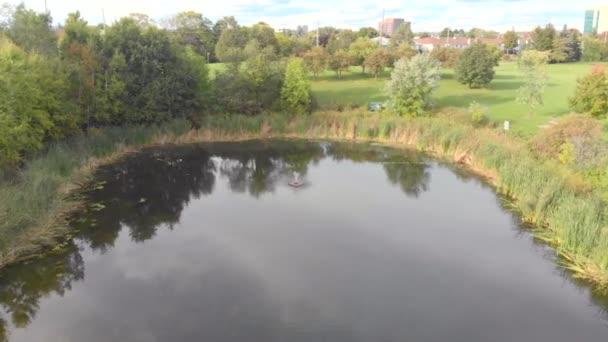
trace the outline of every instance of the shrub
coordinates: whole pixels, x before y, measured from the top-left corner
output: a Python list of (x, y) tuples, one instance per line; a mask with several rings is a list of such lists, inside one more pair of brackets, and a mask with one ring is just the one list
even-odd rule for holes
[(469, 106), (468, 111), (472, 123), (476, 126), (481, 126), (485, 125), (488, 121), (488, 119), (486, 115), (485, 116), (486, 110), (483, 106), (476, 102), (472, 102)]
[(560, 119), (557, 123), (546, 128), (533, 138), (531, 142), (533, 150), (538, 154), (544, 157), (551, 158), (558, 158), (564, 144), (570, 143), (575, 144), (580, 149), (592, 142), (598, 140), (602, 133), (602, 128), (601, 124), (589, 116), (577, 114), (573, 114)]
[(285, 75), (285, 81), (282, 90), (281, 95), (283, 103), (285, 109), (293, 113), (300, 114), (306, 112), (310, 107), (310, 84), (307, 78), (303, 61), (297, 58), (292, 60), (288, 63)]
[(574, 97), (570, 99), (571, 108), (577, 112), (582, 113), (587, 113), (595, 117), (605, 116), (608, 112), (608, 78), (604, 66), (596, 66), (590, 74), (581, 78), (577, 82), (577, 88)]
[(486, 44), (480, 43), (478, 42), (463, 51), (456, 68), (456, 73), (458, 81), (463, 84), (467, 85), (471, 88), (480, 88), (488, 86), (493, 79), (495, 74), (494, 69), (496, 62), (496, 56), (487, 48)]
[(434, 59), (428, 54), (420, 54), (409, 60), (401, 59), (396, 63), (386, 90), (389, 100), (389, 108), (393, 110), (400, 115), (417, 116), (423, 115), (429, 107), (432, 94), (438, 86), (439, 77), (439, 62)]

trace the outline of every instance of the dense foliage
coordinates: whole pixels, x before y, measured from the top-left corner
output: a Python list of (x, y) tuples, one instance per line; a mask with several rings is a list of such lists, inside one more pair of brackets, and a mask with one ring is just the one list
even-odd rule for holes
[(608, 76), (604, 67), (602, 66), (598, 66), (588, 75), (579, 79), (574, 97), (570, 98), (570, 103), (573, 110), (580, 113), (587, 113), (595, 117), (605, 116), (608, 112)]
[(468, 48), (464, 50), (456, 67), (456, 72), (458, 81), (472, 88), (480, 88), (488, 86), (493, 79), (495, 74), (494, 69), (496, 65), (496, 55), (492, 53), (486, 44), (480, 43), (478, 42), (473, 44)]
[(16, 167), (27, 154), (43, 148), (48, 141), (60, 139), (89, 129), (94, 126), (157, 123), (176, 118), (190, 118), (205, 107), (208, 84), (205, 60), (196, 50), (205, 51), (195, 40), (179, 45), (174, 33), (185, 39), (183, 30), (171, 32), (148, 25), (143, 17), (125, 18), (108, 27), (92, 27), (76, 13), (69, 14), (59, 40), (52, 26), (49, 14), (39, 14), (20, 5), (5, 19), (4, 38), (0, 38), (0, 122), (0, 165)]
[(303, 61), (300, 59), (292, 59), (287, 66), (285, 74), (285, 80), (281, 94), (281, 97), (284, 104), (284, 108), (291, 113), (300, 114), (304, 113), (310, 109), (311, 100), (310, 89), (310, 84), (306, 75), (306, 71)]
[(391, 75), (391, 79), (387, 86), (386, 91), (389, 98), (389, 108), (401, 115), (414, 116), (420, 116), (426, 113), (431, 103), (431, 96), (438, 86), (438, 82), (440, 78), (439, 68), (440, 64), (428, 54), (419, 54), (409, 60), (402, 59), (395, 63), (394, 69)]

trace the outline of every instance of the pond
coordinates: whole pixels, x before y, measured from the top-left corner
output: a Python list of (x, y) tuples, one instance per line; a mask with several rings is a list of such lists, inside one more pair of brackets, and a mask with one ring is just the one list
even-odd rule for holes
[[(558, 266), (551, 250), (531, 237), (529, 228), (524, 226), (487, 184), (475, 177), (414, 152), (366, 144), (289, 141), (252, 141), (236, 143), (214, 143), (148, 149), (100, 170), (86, 191), (87, 211), (74, 218), (74, 238), (41, 258), (3, 270), (0, 274), (0, 307), (2, 335), (10, 341), (96, 342), (101, 341), (235, 341), (260, 342), (285, 341), (535, 341), (608, 341), (608, 300), (573, 280)], [(296, 177), (304, 184), (297, 188), (288, 185)]]

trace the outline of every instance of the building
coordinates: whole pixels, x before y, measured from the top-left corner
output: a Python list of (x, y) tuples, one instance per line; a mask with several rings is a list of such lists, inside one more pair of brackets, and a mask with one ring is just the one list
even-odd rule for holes
[(608, 7), (601, 7), (603, 8), (594, 9), (585, 11), (584, 34), (601, 33), (608, 32)]
[(410, 25), (410, 23), (401, 18), (388, 18), (378, 23), (378, 30), (382, 35), (382, 33), (386, 36), (390, 37), (403, 25)]
[(452, 37), (450, 38), (444, 38), (429, 37), (425, 38), (414, 38), (414, 46), (416, 50), (425, 52), (429, 52), (433, 50), (438, 47), (446, 47), (457, 48), (462, 49), (470, 47), (473, 43), (478, 42), (482, 42), (486, 44), (491, 44), (496, 45), (503, 48), (501, 38), (492, 39), (490, 38), (480, 38), (476, 39), (468, 38), (457, 38)]

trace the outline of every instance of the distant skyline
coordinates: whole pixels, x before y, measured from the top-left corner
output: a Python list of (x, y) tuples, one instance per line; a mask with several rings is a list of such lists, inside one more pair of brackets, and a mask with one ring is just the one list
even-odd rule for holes
[[(333, 26), (341, 28), (377, 27), (384, 7), (386, 17), (398, 17), (412, 22), (412, 28), (415, 32), (428, 31), (439, 31), (445, 27), (469, 29), (475, 27), (500, 31), (505, 31), (514, 26), (517, 31), (531, 30), (538, 25), (543, 25), (550, 22), (559, 28), (564, 25), (582, 30), (584, 25), (584, 10), (601, 6), (602, 1), (592, 0), (565, 1), (553, 0), (444, 0), (404, 1), (386, 0), (381, 2), (365, 0), (225, 0), (221, 1), (199, 0), (174, 0), (170, 1), (138, 0), (109, 0), (101, 1), (47, 0), (48, 7), (56, 23), (62, 23), (69, 12), (79, 10), (84, 18), (92, 24), (103, 23), (102, 6), (105, 11), (106, 21), (110, 23), (133, 12), (145, 13), (157, 21), (179, 12), (189, 10), (199, 12), (214, 21), (224, 16), (234, 16), (242, 25), (249, 25), (261, 21), (267, 22), (275, 28), (295, 28), (299, 25), (308, 25), (310, 30), (314, 30), (318, 21), (321, 26)], [(44, 0), (0, 0), (14, 5), (24, 2), (27, 7), (39, 11), (44, 11)]]

